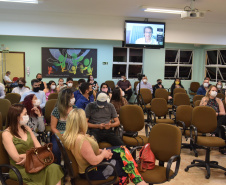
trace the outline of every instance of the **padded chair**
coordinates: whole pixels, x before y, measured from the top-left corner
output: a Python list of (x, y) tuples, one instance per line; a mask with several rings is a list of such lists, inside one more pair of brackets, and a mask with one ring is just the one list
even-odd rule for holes
[(79, 171), (77, 162), (76, 161), (76, 160), (71, 152), (71, 151), (64, 147), (63, 140), (63, 139), (60, 133), (56, 133), (58, 134), (55, 134), (57, 143), (61, 151), (63, 158), (64, 162), (65, 176), (67, 176), (68, 175), (71, 179), (71, 184), (74, 185), (94, 185), (103, 184), (108, 185), (116, 183), (118, 181), (117, 174), (115, 167), (109, 163), (105, 162), (99, 164), (94, 166), (88, 166), (85, 172), (87, 173), (90, 170), (99, 166), (105, 166), (109, 165), (113, 167), (115, 172), (114, 176), (109, 177), (107, 180), (100, 180), (90, 181), (87, 176), (87, 179), (81, 179), (79, 175)]
[(183, 88), (175, 88), (173, 92), (173, 97), (174, 97), (176, 93), (183, 93), (187, 94), (186, 90)]
[[(179, 168), (180, 165), (181, 141), (182, 138), (180, 129), (177, 127), (173, 125), (165, 124), (161, 123), (156, 125), (152, 128), (149, 138), (149, 141), (151, 148), (152, 151), (155, 156), (156, 160), (160, 161), (159, 162), (159, 165), (155, 165), (155, 168), (151, 170), (146, 170), (145, 172), (141, 171), (140, 172), (141, 176), (143, 177), (144, 181), (150, 184), (156, 184), (163, 183), (172, 179), (177, 175)], [(176, 162), (175, 168), (174, 172), (171, 168), (173, 162)], [(164, 167), (164, 163), (167, 163), (166, 167)]]
[(8, 93), (7, 95), (6, 93), (5, 99), (7, 99), (12, 103), (10, 104), (19, 103), (20, 102), (21, 96), (20, 94), (16, 93)]
[[(0, 180), (3, 185), (7, 184), (8, 185), (26, 185), (23, 181), (22, 177), (18, 169), (15, 167), (11, 165), (10, 165), (8, 153), (6, 151), (2, 142), (2, 131), (0, 131), (0, 163)], [(11, 169), (16, 175), (18, 179), (18, 181), (17, 181), (10, 179), (9, 174), (9, 169)]]
[(190, 100), (188, 95), (184, 93), (177, 93), (174, 95), (173, 102), (173, 106), (186, 105), (190, 105)]
[(48, 100), (46, 103), (45, 108), (45, 113), (44, 117), (46, 121), (47, 124), (49, 125), (51, 121), (51, 114), (57, 102), (57, 99), (50, 99), (52, 100)]
[(13, 89), (10, 85), (6, 84), (5, 80), (3, 78), (3, 83), (5, 86), (6, 93), (11, 93), (12, 89)]
[(2, 121), (4, 127), (5, 125), (7, 116), (9, 108), (11, 105), (10, 101), (7, 99), (0, 99), (0, 111), (2, 115)]
[(201, 100), (196, 100), (194, 104), (194, 107), (196, 107), (200, 105)]
[[(155, 124), (162, 123), (175, 124), (174, 120), (170, 119), (168, 119), (167, 120), (166, 115), (169, 113), (166, 100), (162, 98), (154, 98), (153, 100), (152, 98), (151, 107), (151, 112), (154, 117), (154, 121), (153, 123)], [(164, 117), (164, 119), (161, 119), (161, 117)], [(158, 119), (155, 118), (158, 117)]]
[(200, 100), (205, 96), (201, 95), (195, 95), (193, 98), (193, 105), (195, 105), (195, 102), (198, 100)]
[(189, 94), (193, 96), (196, 95), (197, 91), (200, 86), (200, 83), (198, 82), (191, 82), (189, 90)]
[(139, 81), (135, 81), (134, 84), (134, 94), (137, 95), (136, 90), (136, 88), (139, 83)]
[(4, 130), (3, 129), (3, 128), (2, 115), (0, 111), (0, 131)]
[[(160, 88), (158, 89), (156, 89), (155, 94), (155, 98), (162, 98), (166, 100), (167, 103), (168, 101), (168, 91), (166, 89)], [(168, 109), (172, 109), (172, 105), (168, 104), (167, 105)]]
[(48, 100), (54, 99), (58, 99), (58, 93), (52, 93), (48, 96)]
[(147, 113), (147, 123), (150, 123), (151, 121), (151, 113), (150, 115), (151, 108), (152, 94), (150, 89), (145, 88), (141, 88), (140, 91), (140, 95), (142, 96), (138, 97), (138, 99), (139, 103), (144, 111), (145, 112)]
[(223, 133), (224, 135), (224, 139), (220, 138), (221, 137), (206, 136), (200, 136), (196, 133), (204, 133), (202, 134), (210, 133), (214, 132), (217, 127), (217, 119), (215, 110), (213, 108), (205, 106), (198, 106), (193, 109), (192, 116), (192, 125), (190, 126), (191, 130), (191, 136), (190, 136), (193, 141), (193, 143), (199, 146), (204, 148), (206, 151), (205, 161), (201, 160), (193, 160), (190, 165), (185, 168), (186, 173), (190, 169), (188, 168), (197, 167), (205, 167), (207, 171), (206, 178), (207, 179), (209, 179), (210, 175), (210, 168), (218, 168), (224, 170), (226, 176), (226, 168), (223, 167), (219, 165), (217, 161), (210, 161), (210, 148), (213, 147), (224, 147), (226, 146), (225, 142), (225, 127), (221, 127), (223, 131), (223, 132), (219, 132), (222, 137), (221, 133)]
[[(122, 107), (121, 107), (119, 115), (120, 122), (123, 127), (124, 131), (132, 132), (136, 132), (140, 131), (145, 127), (146, 135), (148, 135), (148, 128), (151, 129), (150, 126), (151, 125), (146, 124), (145, 126), (144, 118), (144, 116), (142, 108), (136, 105), (126, 105)], [(137, 134), (139, 135), (136, 137), (123, 136), (122, 138), (125, 145), (129, 146), (142, 146), (148, 142), (148, 137), (141, 135)]]
[(218, 93), (217, 96), (219, 99), (224, 100), (225, 99), (225, 95), (222, 93)]
[(77, 88), (78, 86), (78, 81), (73, 81), (73, 87)]
[(115, 85), (114, 81), (110, 80), (104, 82), (108, 85), (109, 88), (110, 86), (111, 90), (112, 91), (113, 91), (115, 87)]

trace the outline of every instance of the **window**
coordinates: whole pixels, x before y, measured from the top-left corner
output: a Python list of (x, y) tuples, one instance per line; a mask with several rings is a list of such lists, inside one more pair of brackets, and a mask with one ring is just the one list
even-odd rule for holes
[(206, 52), (206, 56), (205, 69), (206, 77), (210, 77), (211, 81), (216, 81), (220, 80), (224, 82), (226, 82), (226, 50), (224, 49), (220, 50), (207, 50)]
[(143, 64), (143, 49), (125, 48), (113, 48), (113, 68), (112, 77), (115, 78), (120, 78), (122, 74), (126, 74), (124, 75), (128, 78), (137, 78), (137, 73), (141, 73)]
[(184, 80), (191, 80), (192, 78), (192, 71), (193, 55), (193, 51), (191, 50), (179, 50), (181, 49), (176, 50), (166, 49), (165, 54), (165, 75), (164, 79), (173, 79), (178, 77)]

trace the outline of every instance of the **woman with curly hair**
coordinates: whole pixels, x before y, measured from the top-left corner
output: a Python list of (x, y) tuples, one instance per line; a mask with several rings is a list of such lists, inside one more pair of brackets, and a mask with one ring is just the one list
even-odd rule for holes
[(27, 110), (27, 113), (29, 117), (29, 122), (28, 120), (27, 124), (31, 129), (36, 137), (39, 135), (35, 132), (37, 131), (42, 132), (45, 130), (44, 118), (43, 118), (41, 109), (39, 105), (40, 105), (40, 100), (33, 94), (29, 94), (31, 95), (26, 96), (23, 102), (23, 104)]

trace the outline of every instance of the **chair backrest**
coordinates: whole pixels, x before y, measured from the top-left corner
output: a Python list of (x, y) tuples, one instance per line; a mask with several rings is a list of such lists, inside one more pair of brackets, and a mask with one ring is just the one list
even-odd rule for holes
[(152, 98), (151, 105), (151, 111), (153, 111), (157, 117), (165, 116), (168, 112), (168, 109), (166, 100), (162, 98), (154, 98), (153, 100)]
[(223, 93), (219, 93), (218, 92), (217, 97), (223, 100), (225, 99), (225, 95)]
[(0, 111), (2, 115), (2, 117), (3, 127), (5, 125), (8, 112), (9, 109), (11, 105), (10, 101), (7, 99), (0, 99)]
[(115, 86), (115, 85), (114, 81), (110, 80), (104, 82), (112, 89), (110, 90), (114, 90)]
[(200, 83), (198, 82), (191, 82), (190, 85), (190, 90), (193, 92), (197, 92), (198, 88), (200, 87)]
[(141, 94), (145, 104), (151, 103), (152, 98), (152, 94), (150, 89), (145, 88), (141, 88), (140, 90), (140, 94)]
[[(9, 164), (9, 157), (7, 152), (4, 147), (2, 140), (2, 135), (3, 131), (0, 131), (0, 165), (3, 164)], [(3, 167), (2, 172), (7, 173), (8, 171), (8, 169), (4, 169)]]
[(73, 87), (77, 88), (78, 86), (78, 81), (73, 81)]
[(151, 148), (151, 149), (154, 154), (156, 159), (164, 162), (168, 162), (169, 159), (174, 155), (180, 155), (181, 149), (182, 136), (181, 131), (179, 128), (173, 125), (161, 123), (159, 123), (152, 127), (149, 137), (149, 141)]
[(215, 110), (213, 108), (205, 106), (198, 106), (194, 108), (192, 114), (192, 125), (194, 125), (197, 129), (198, 132), (203, 133), (209, 133), (214, 132), (217, 127), (217, 118)]
[(46, 121), (47, 124), (49, 124), (51, 120), (51, 114), (56, 104), (57, 100), (58, 99), (50, 99), (52, 100), (48, 100), (46, 103), (45, 108), (45, 113), (44, 117)]
[(54, 99), (58, 99), (58, 93), (52, 93), (48, 96), (48, 100)]
[[(193, 107), (189, 105), (181, 105), (177, 107), (176, 112), (176, 122), (179, 121), (183, 121), (185, 124), (186, 128), (190, 127), (192, 119), (192, 115)], [(179, 125), (181, 126), (180, 123)]]
[(4, 130), (3, 129), (3, 126), (2, 115), (0, 111), (0, 131)]
[(18, 80), (20, 78), (16, 77), (13, 77), (13, 80), (11, 81), (15, 81), (14, 82)]
[(23, 86), (26, 88), (30, 89), (30, 87), (28, 86)]
[(139, 131), (143, 129), (144, 125), (144, 115), (143, 111), (141, 107), (137, 105), (125, 105), (120, 108), (119, 117), (121, 125), (123, 125), (125, 131)]
[(5, 99), (7, 99), (12, 103), (10, 104), (19, 103), (20, 102), (21, 96), (20, 94), (16, 93), (8, 93), (7, 95), (6, 93)]
[(56, 139), (58, 146), (59, 147), (63, 157), (64, 163), (64, 164), (66, 167), (67, 172), (71, 179), (72, 178), (76, 178), (79, 174), (78, 164), (77, 163), (73, 155), (70, 150), (69, 150), (65, 147), (64, 146), (64, 142), (62, 137), (60, 133), (56, 133), (56, 135), (55, 133)]
[(202, 100), (196, 100), (194, 104), (194, 107), (199, 106), (201, 101)]
[(205, 96), (203, 95), (195, 95), (193, 98), (193, 106), (195, 102), (195, 101), (200, 100)]
[(139, 82), (140, 81), (135, 81), (134, 84), (134, 91), (136, 91), (136, 88)]
[(180, 105), (190, 105), (190, 100), (188, 95), (184, 93), (176, 93), (174, 96), (173, 101), (173, 105), (179, 106)]
[(187, 93), (185, 89), (183, 88), (175, 88), (173, 91), (173, 96), (177, 93), (185, 93), (186, 94)]
[(157, 90), (156, 88), (155, 94), (155, 98), (162, 98), (166, 100), (167, 103), (168, 101), (168, 91), (166, 89), (162, 88), (158, 88)]

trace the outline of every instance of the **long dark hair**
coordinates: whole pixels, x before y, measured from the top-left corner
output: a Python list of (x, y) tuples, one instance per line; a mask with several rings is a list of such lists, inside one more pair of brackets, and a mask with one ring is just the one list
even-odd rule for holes
[[(27, 110), (27, 114), (31, 117), (36, 117), (39, 115), (35, 114), (36, 113), (32, 110), (30, 110), (34, 107), (32, 101), (32, 100), (34, 96), (34, 94), (31, 94), (27, 96), (24, 98), (23, 104)], [(40, 106), (36, 107), (39, 109), (40, 113), (42, 113)]]
[[(19, 118), (21, 114), (25, 108), (24, 105), (20, 104), (14, 104), (9, 108), (7, 116), (7, 123), (6, 128), (10, 128), (10, 133), (15, 136), (19, 138), (21, 138), (19, 134), (18, 135), (18, 130)], [(23, 126), (21, 126), (22, 130), (25, 132), (26, 132), (26, 128)]]
[(87, 81), (88, 82), (90, 82), (90, 76), (91, 76), (93, 75), (89, 75)]
[(112, 96), (111, 101), (113, 101), (113, 100), (117, 102), (118, 102), (122, 101), (121, 92), (120, 88), (118, 87), (116, 87), (112, 92)]
[[(53, 90), (51, 88), (51, 85), (54, 81), (55, 85), (56, 85), (55, 81), (52, 80), (47, 83), (47, 87), (49, 90), (49, 91)], [(52, 91), (56, 92), (56, 88)]]
[(100, 89), (100, 91), (102, 91), (102, 87), (105, 85), (106, 85), (108, 89), (107, 94), (109, 95), (110, 90), (108, 84), (106, 83), (102, 83)]

